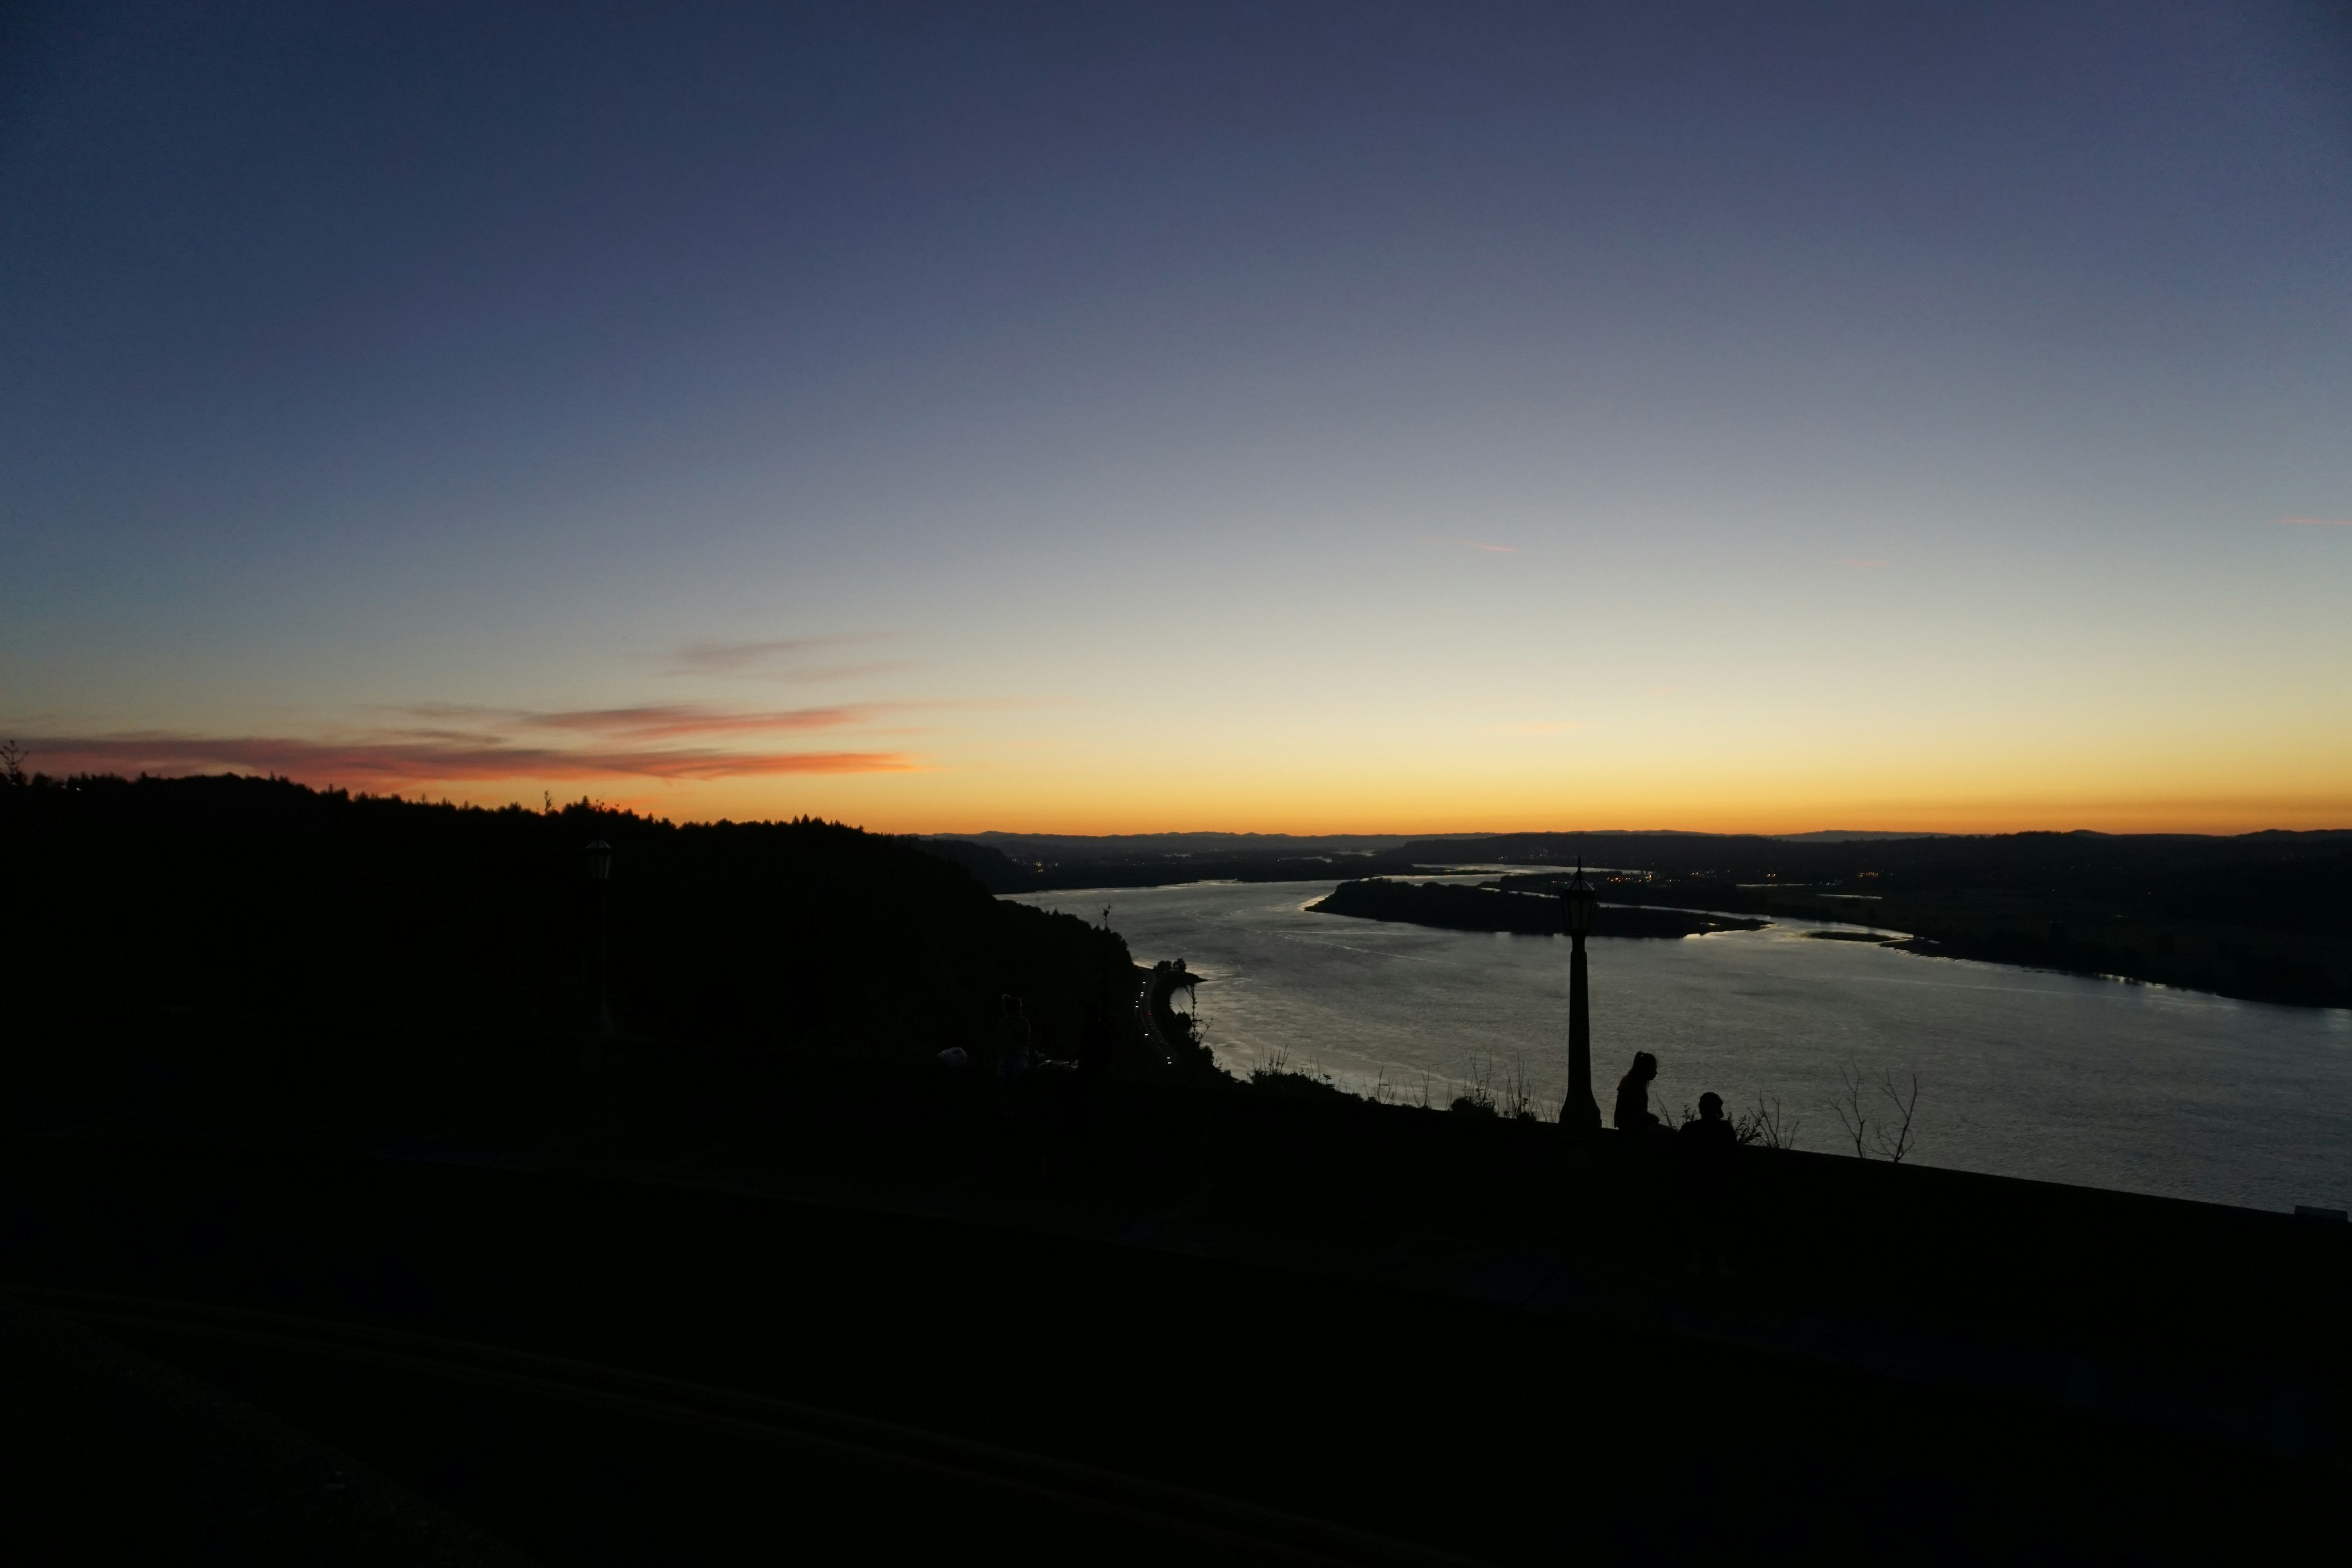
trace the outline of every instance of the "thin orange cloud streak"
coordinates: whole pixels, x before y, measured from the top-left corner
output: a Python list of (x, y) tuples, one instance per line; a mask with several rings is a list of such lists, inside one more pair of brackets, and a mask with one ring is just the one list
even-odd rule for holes
[(516, 727), (536, 727), (647, 741), (765, 732), (793, 731), (866, 724), (880, 710), (877, 705), (845, 705), (769, 711), (719, 710), (701, 704), (679, 702), (604, 709), (560, 710), (509, 710), (450, 704), (422, 705), (399, 710), (425, 720), (476, 721), (480, 729), (434, 729), (396, 731), (403, 736), (440, 739), (495, 739), (497, 731)]
[(838, 706), (773, 711), (728, 712), (684, 703), (519, 714), (519, 721), (533, 726), (643, 740), (670, 740), (696, 736), (798, 731), (860, 724), (874, 717), (875, 708)]
[(908, 773), (921, 765), (905, 753), (891, 752), (741, 752), (706, 747), (645, 749), (553, 748), (435, 738), (317, 742), (281, 737), (211, 737), (144, 732), (141, 734), (36, 739), (27, 745), (45, 771), (182, 773), (222, 768), (257, 770), (309, 783), (400, 786), (434, 783), (520, 780), (572, 781), (627, 777), (694, 782), (781, 775)]

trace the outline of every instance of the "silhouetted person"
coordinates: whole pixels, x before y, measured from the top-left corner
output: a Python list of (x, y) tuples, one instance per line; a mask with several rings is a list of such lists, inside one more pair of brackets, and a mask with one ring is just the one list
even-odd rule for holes
[(1676, 1135), (1677, 1152), (1682, 1156), (1684, 1192), (1691, 1249), (1685, 1270), (1700, 1276), (1711, 1269), (1727, 1278), (1732, 1273), (1727, 1247), (1732, 1157), (1738, 1142), (1736, 1131), (1725, 1116), (1721, 1096), (1709, 1091), (1700, 1097), (1698, 1119), (1683, 1124)]
[(1612, 1124), (1620, 1131), (1649, 1135), (1665, 1131), (1659, 1119), (1647, 1109), (1647, 1087), (1657, 1075), (1658, 1064), (1654, 1055), (1637, 1051), (1631, 1068), (1617, 1088)]
[(1725, 1118), (1722, 1097), (1711, 1091), (1702, 1095), (1698, 1103), (1699, 1119), (1684, 1124), (1677, 1134), (1695, 1157), (1720, 1162), (1727, 1152), (1737, 1146), (1737, 1134), (1731, 1123)]

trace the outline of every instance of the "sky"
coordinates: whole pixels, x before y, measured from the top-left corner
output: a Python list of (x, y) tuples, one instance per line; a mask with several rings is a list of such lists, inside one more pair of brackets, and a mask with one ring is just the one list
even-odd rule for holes
[(2352, 828), (2352, 12), (2297, 4), (1424, 5), (15, 5), (0, 26), (0, 726), (43, 772), (275, 773), (320, 785), (493, 804), (592, 797), (681, 820), (824, 815), (889, 832), (1703, 830)]

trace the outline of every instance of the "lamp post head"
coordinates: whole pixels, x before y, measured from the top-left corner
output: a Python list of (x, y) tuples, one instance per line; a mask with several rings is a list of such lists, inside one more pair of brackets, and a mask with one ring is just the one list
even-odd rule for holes
[(1575, 874), (1560, 893), (1569, 933), (1578, 938), (1590, 933), (1598, 900), (1597, 894), (1584, 879), (1580, 858)]
[(600, 838), (587, 845), (584, 851), (591, 879), (601, 882), (608, 880), (613, 858), (612, 846)]

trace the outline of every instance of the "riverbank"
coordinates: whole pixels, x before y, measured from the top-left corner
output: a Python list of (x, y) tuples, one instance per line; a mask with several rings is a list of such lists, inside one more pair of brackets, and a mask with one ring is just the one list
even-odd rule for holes
[[(1871, 1085), (1921, 1075), (1918, 1127), (1925, 1156), (1940, 1166), (2291, 1212), (2299, 1204), (2347, 1206), (2352, 1184), (2352, 1013), (2266, 1006), (2189, 992), (1975, 963), (1931, 962), (1872, 942), (1810, 941), (1805, 921), (1688, 940), (1590, 943), (1596, 1082), (1604, 1098), (1636, 1050), (1661, 1061), (1654, 1099), (1675, 1112), (1712, 1090), (1740, 1110), (1776, 1097), (1804, 1121), (1801, 1148), (1832, 1148), (1842, 1071), (1857, 1068)], [(1364, 1093), (1439, 1103), (1523, 1073), (1538, 1102), (1556, 1107), (1564, 1092), (1568, 942), (1554, 936), (1454, 931), (1314, 913), (1331, 883), (1179, 887), (1067, 900), (1064, 907), (1114, 905), (1110, 921), (1143, 955), (1184, 957), (1201, 982), (1197, 1000), (1216, 1059), (1238, 1073), (1281, 1058)]]
[[(1722, 875), (1619, 871), (1602, 874), (1602, 898), (1613, 902), (1701, 908), (1771, 919), (1843, 922), (1882, 930), (1911, 952), (2084, 975), (2110, 976), (2242, 999), (2297, 1006), (2352, 1007), (2352, 879), (2333, 861), (2307, 865), (2273, 906), (2247, 899), (2248, 889), (2216, 882), (2210, 901), (2200, 901), (2174, 888), (2120, 877), (2051, 876), (2038, 883), (1939, 886), (1922, 876), (1871, 873), (1824, 881), (1740, 880)], [(1555, 872), (1504, 876), (1500, 888), (1528, 895), (1547, 895), (1565, 879)]]

